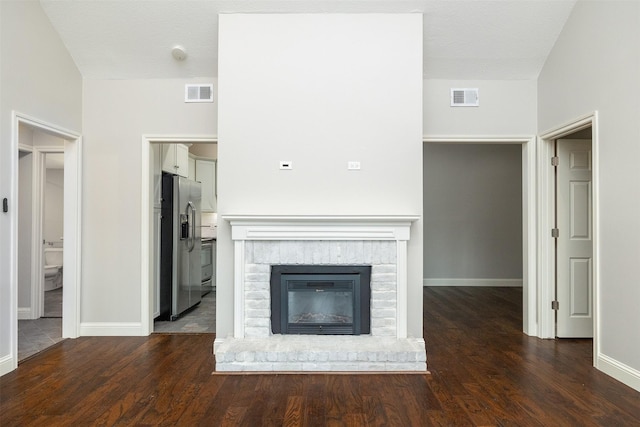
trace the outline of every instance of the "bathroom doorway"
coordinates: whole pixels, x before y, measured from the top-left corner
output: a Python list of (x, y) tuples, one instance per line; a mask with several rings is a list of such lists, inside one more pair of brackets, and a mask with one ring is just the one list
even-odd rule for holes
[(44, 154), (44, 182), (42, 196), (42, 206), (43, 259), (43, 286), (41, 287), (43, 306), (41, 318), (56, 319), (62, 319), (63, 274), (64, 232), (64, 154), (49, 152)]
[(19, 125), (18, 196), (18, 207), (20, 214), (18, 224), (18, 362), (62, 340), (63, 305), (64, 167), (64, 150), (65, 140), (22, 123)]

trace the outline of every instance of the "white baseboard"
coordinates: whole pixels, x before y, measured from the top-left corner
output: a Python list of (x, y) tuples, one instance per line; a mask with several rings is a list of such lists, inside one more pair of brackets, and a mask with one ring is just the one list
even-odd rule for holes
[(17, 312), (18, 316), (18, 320), (31, 320), (33, 319), (32, 315), (32, 311), (30, 307), (18, 307), (18, 311)]
[(80, 336), (145, 336), (149, 334), (143, 333), (142, 323), (138, 322), (85, 322), (80, 324)]
[(0, 376), (2, 376), (16, 369), (17, 365), (16, 360), (15, 362), (11, 354), (10, 354), (0, 358)]
[(640, 371), (626, 365), (610, 357), (603, 354), (599, 354), (596, 361), (596, 368), (617, 380), (640, 392)]
[(463, 279), (443, 278), (425, 278), (423, 281), (423, 286), (436, 287), (441, 286), (464, 287), (523, 287), (523, 279), (481, 279), (467, 278)]

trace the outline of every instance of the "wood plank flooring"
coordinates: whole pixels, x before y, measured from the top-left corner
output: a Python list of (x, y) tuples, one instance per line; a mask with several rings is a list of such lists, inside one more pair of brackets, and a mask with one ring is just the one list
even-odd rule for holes
[(186, 426), (468, 426), (640, 426), (640, 394), (591, 367), (592, 340), (541, 340), (521, 334), (521, 290), (514, 288), (426, 288), (424, 294), (424, 325), (430, 375), (297, 375), (213, 375), (212, 334), (158, 334), (147, 337), (86, 337), (65, 341), (21, 363), (17, 370), (0, 378), (0, 426), (143, 426), (147, 425)]

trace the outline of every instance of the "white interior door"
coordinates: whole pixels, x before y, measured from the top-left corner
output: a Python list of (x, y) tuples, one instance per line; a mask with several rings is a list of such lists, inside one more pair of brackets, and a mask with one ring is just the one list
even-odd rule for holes
[(557, 149), (559, 160), (557, 171), (557, 227), (559, 231), (557, 242), (557, 273), (556, 292), (558, 304), (556, 321), (557, 325), (556, 333), (558, 337), (593, 338), (593, 289), (592, 186), (592, 152), (590, 140), (558, 140)]

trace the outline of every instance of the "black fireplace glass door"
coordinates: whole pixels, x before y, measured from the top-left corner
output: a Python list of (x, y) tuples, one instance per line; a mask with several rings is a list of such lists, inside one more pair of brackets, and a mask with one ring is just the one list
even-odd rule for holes
[(355, 275), (282, 275), (282, 282), (287, 292), (283, 292), (282, 308), (284, 316), (281, 317), (283, 333), (298, 334), (360, 334), (360, 304), (356, 296), (359, 289), (359, 278)]
[(338, 292), (326, 291), (322, 289), (316, 289), (309, 291), (300, 291), (288, 292), (288, 324), (314, 323), (321, 324), (327, 323), (338, 324), (353, 324), (353, 292)]

